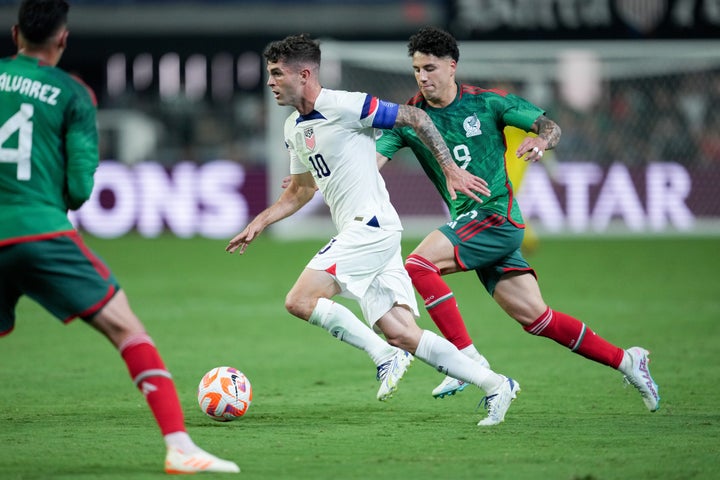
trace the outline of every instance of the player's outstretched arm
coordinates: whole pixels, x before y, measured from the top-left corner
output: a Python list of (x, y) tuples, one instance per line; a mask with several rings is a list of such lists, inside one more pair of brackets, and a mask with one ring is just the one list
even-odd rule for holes
[(237, 252), (242, 255), (250, 243), (268, 226), (293, 214), (308, 202), (315, 194), (316, 186), (311, 173), (307, 172), (299, 175), (292, 175), (289, 185), (283, 191), (279, 199), (272, 205), (257, 215), (243, 231), (230, 240), (225, 250), (230, 253)]
[(416, 132), (419, 138), (433, 154), (446, 175), (448, 192), (453, 200), (457, 198), (456, 192), (460, 192), (472, 198), (478, 202), (483, 202), (475, 193), (490, 196), (486, 181), (460, 168), (453, 159), (448, 148), (439, 132), (426, 112), (416, 107), (400, 104), (395, 126), (411, 126)]

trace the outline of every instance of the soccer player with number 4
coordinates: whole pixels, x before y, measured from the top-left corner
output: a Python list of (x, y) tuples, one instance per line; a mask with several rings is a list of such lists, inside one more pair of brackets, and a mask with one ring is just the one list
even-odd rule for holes
[(172, 474), (206, 472), (240, 472), (235, 462), (220, 459), (197, 447), (186, 431), (183, 413), (173, 380), (151, 338), (138, 318), (131, 309), (126, 295), (107, 266), (88, 247), (67, 218), (67, 211), (77, 209), (89, 198), (93, 187), (93, 176), (99, 162), (94, 95), (89, 88), (56, 66), (65, 50), (68, 36), (67, 21), (69, 6), (65, 0), (24, 0), (20, 5), (17, 24), (11, 29), (18, 55), (0, 60), (0, 336), (9, 334), (15, 326), (15, 308), (21, 296), (27, 295), (64, 323), (79, 317), (106, 337), (119, 352), (137, 388), (142, 392), (162, 433), (166, 446), (165, 471)]
[[(406, 268), (431, 317), (445, 337), (465, 354), (487, 365), (487, 360), (476, 349), (468, 333), (453, 293), (441, 276), (463, 271), (474, 271), (483, 285), (500, 307), (530, 334), (549, 338), (582, 356), (620, 371), (640, 393), (647, 408), (654, 413), (659, 407), (658, 387), (650, 375), (648, 351), (638, 346), (624, 350), (606, 341), (578, 319), (549, 307), (544, 301), (534, 272), (520, 252), (524, 229), (524, 222), (505, 168), (505, 141), (502, 131), (507, 124), (535, 134), (526, 136), (514, 153), (517, 157), (533, 162), (542, 159), (544, 152), (556, 146), (561, 132), (557, 124), (546, 117), (541, 109), (522, 98), (505, 92), (456, 83), (455, 76), (459, 54), (457, 42), (449, 33), (434, 27), (424, 27), (409, 39), (408, 50), (420, 92), (407, 103), (426, 111), (440, 131), (456, 162), (464, 169), (486, 180), (492, 193), (479, 201), (461, 194), (453, 198), (446, 189), (443, 172), (438, 169), (430, 153), (409, 128), (397, 128), (382, 131), (377, 141), (377, 161), (380, 168), (401, 148), (407, 147), (411, 149), (449, 208), (451, 221), (427, 235), (406, 260)], [(465, 388), (464, 382), (449, 375), (431, 394), (436, 397), (451, 395)]]

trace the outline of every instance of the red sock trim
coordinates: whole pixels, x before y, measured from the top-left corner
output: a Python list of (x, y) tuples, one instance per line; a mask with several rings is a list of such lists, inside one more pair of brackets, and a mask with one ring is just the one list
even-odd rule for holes
[(406, 260), (405, 267), (417, 291), (424, 300), (425, 306), (432, 319), (445, 338), (458, 348), (463, 349), (473, 343), (468, 333), (453, 293), (441, 276), (440, 271), (432, 262), (416, 254), (410, 254)]
[(548, 307), (544, 313), (530, 325), (522, 328), (529, 333), (549, 338), (564, 346), (572, 351), (597, 362), (617, 369), (624, 355), (624, 350), (610, 343), (598, 335), (582, 322), (567, 314), (552, 310)]
[(175, 386), (151, 338), (146, 334), (139, 334), (129, 338), (119, 346), (119, 351), (126, 364), (131, 377), (138, 388), (143, 394), (150, 408), (163, 435), (175, 432), (185, 431), (184, 418), (182, 410)]

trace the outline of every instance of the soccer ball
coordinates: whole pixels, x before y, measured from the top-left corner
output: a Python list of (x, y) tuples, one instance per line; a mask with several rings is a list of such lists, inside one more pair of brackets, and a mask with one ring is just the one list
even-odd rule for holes
[(222, 422), (231, 421), (242, 416), (247, 412), (252, 400), (252, 389), (250, 381), (241, 371), (231, 367), (221, 366), (212, 369), (203, 376), (198, 387), (198, 402), (201, 410), (212, 419)]

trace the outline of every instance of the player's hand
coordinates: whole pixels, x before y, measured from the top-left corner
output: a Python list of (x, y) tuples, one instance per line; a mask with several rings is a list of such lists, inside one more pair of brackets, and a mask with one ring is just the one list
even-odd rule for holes
[(541, 137), (537, 136), (529, 136), (524, 138), (524, 139), (519, 146), (516, 152), (516, 157), (521, 158), (525, 155), (525, 161), (536, 162), (543, 158), (544, 152), (547, 148), (547, 141)]
[(230, 240), (225, 249), (225, 252), (234, 253), (238, 250), (238, 254), (243, 254), (250, 243), (261, 233), (262, 229), (257, 228), (251, 223), (240, 233)]
[(488, 196), (491, 194), (486, 181), (455, 165), (456, 168), (446, 169), (445, 173), (447, 181), (447, 188), (452, 200), (457, 199), (457, 192), (462, 193), (480, 203), (484, 203), (477, 194)]

